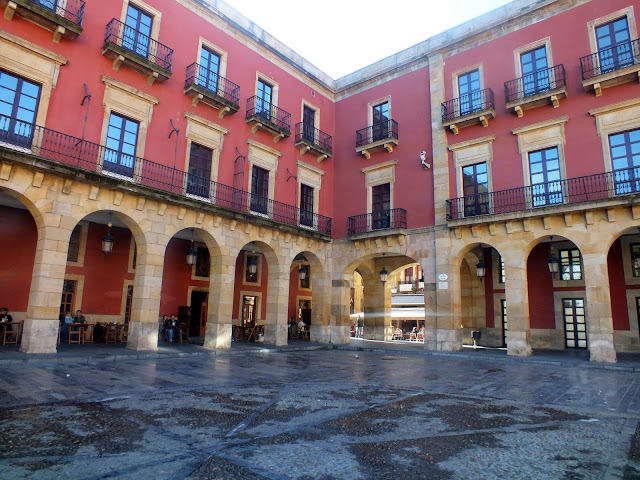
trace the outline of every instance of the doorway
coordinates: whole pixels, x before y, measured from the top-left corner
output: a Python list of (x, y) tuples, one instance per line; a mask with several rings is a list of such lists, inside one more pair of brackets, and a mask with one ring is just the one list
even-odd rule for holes
[(205, 334), (207, 317), (207, 307), (208, 291), (192, 291), (191, 298), (190, 320), (189, 325), (189, 336), (202, 336)]
[(245, 295), (242, 302), (242, 327), (251, 327), (255, 326), (256, 316), (257, 297)]
[(308, 326), (311, 325), (311, 300), (299, 300), (298, 305), (299, 318), (304, 322), (304, 324)]
[(587, 347), (586, 325), (585, 316), (584, 299), (580, 298), (562, 298), (565, 329), (565, 344), (566, 348), (586, 349)]

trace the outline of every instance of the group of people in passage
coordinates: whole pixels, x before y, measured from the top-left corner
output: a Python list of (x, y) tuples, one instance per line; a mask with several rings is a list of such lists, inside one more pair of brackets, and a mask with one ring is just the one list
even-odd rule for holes
[(182, 343), (182, 331), (180, 328), (178, 320), (176, 314), (170, 315), (164, 315), (163, 318), (162, 334), (165, 341), (172, 342), (174, 341), (174, 338)]
[(0, 309), (0, 323), (5, 324), (6, 324), (6, 331), (10, 332), (11, 330), (12, 332), (12, 327), (11, 323), (13, 320), (12, 321), (12, 317), (8, 312), (8, 311), (7, 307), (3, 307), (1, 308)]
[(299, 333), (305, 329), (306, 325), (301, 318), (296, 322), (294, 317), (291, 317), (289, 321), (288, 334), (289, 332), (289, 339), (294, 339), (299, 337)]
[[(75, 332), (80, 327), (71, 324), (87, 324), (86, 320), (81, 310), (76, 310), (74, 317), (71, 315), (71, 311), (67, 311), (64, 315), (60, 320), (60, 338), (62, 342), (68, 338), (68, 333), (72, 328)], [(94, 336), (95, 334), (95, 327), (94, 329)], [(98, 326), (96, 324), (96, 329)]]

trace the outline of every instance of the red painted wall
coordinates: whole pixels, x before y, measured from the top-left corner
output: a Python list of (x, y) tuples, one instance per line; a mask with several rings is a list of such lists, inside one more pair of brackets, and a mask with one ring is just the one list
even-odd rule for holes
[[(289, 288), (288, 314), (287, 318), (294, 317), (297, 321), (298, 316), (297, 296), (312, 297), (312, 291), (308, 289), (299, 289), (299, 266), (295, 264), (295, 267), (291, 269), (290, 273)], [(312, 304), (312, 311), (313, 309), (313, 302)]]
[(549, 272), (547, 261), (550, 255), (550, 251), (549, 244), (539, 244), (533, 249), (528, 258), (527, 263), (527, 277), (529, 293), (529, 302), (530, 328), (549, 329), (555, 329), (555, 318), (552, 276)]
[(626, 288), (623, 263), (621, 243), (619, 238), (612, 244), (607, 258), (612, 314), (614, 330), (630, 330), (629, 316), (627, 307)]
[(233, 305), (232, 318), (236, 319), (240, 318), (241, 314), (239, 305), (241, 300), (240, 295), (241, 291), (248, 292), (253, 292), (260, 293), (262, 297), (259, 320), (264, 320), (266, 317), (267, 295), (268, 267), (265, 257), (261, 255), (259, 268), (261, 273), (260, 275), (261, 281), (261, 285), (247, 285), (243, 284), (244, 273), (243, 269), (244, 265), (244, 260), (242, 252), (236, 259), (235, 277), (236, 281), (234, 289), (234, 301)]
[(10, 312), (23, 312), (27, 309), (37, 242), (37, 230), (35, 222), (29, 211), (0, 205), (0, 266), (0, 307), (6, 306)]

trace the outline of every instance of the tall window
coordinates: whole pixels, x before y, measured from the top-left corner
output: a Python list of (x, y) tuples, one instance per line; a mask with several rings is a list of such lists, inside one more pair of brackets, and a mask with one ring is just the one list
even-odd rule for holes
[(578, 280), (582, 279), (581, 255), (579, 249), (559, 250), (560, 258), (561, 278), (566, 281), (571, 280)]
[(559, 155), (557, 146), (550, 148), (529, 153), (529, 160), (531, 191), (533, 206), (540, 206), (563, 203), (561, 176)]
[(254, 165), (252, 169), (251, 190), (251, 210), (255, 212), (266, 214), (268, 210), (268, 193), (269, 171), (260, 167)]
[(128, 6), (123, 35), (123, 47), (128, 49), (141, 56), (146, 58), (149, 50), (149, 43), (153, 19), (150, 15), (137, 8), (130, 3)]
[(390, 228), (391, 219), (390, 217), (391, 213), (390, 211), (391, 207), (390, 196), (390, 183), (384, 183), (386, 184), (377, 185), (372, 187), (372, 229), (381, 229)]
[(271, 110), (273, 91), (273, 86), (259, 78), (257, 86), (256, 114), (259, 114), (269, 120), (271, 119)]
[(482, 163), (466, 166), (462, 168), (463, 191), (465, 216), (472, 216), (481, 215), (489, 213), (488, 184), (488, 179), (487, 164), (484, 162)]
[(213, 151), (208, 148), (192, 142), (191, 144), (187, 184), (187, 193), (198, 196), (208, 198), (211, 175), (211, 168)]
[(586, 321), (584, 299), (580, 298), (563, 298), (563, 313), (565, 325), (565, 346), (569, 348), (587, 349), (587, 344)]
[(63, 283), (63, 287), (61, 299), (60, 310), (60, 315), (64, 316), (68, 312), (73, 312), (74, 304), (74, 298), (76, 287), (76, 280), (67, 280), (65, 279)]
[(546, 50), (546, 46), (542, 46), (533, 50), (521, 54), (521, 62), (523, 81), (524, 95), (527, 96), (543, 92), (548, 90), (550, 85)]
[(372, 141), (374, 142), (383, 139), (388, 138), (389, 132), (389, 102), (384, 102), (384, 103), (377, 105), (372, 108), (373, 119), (372, 132)]
[(504, 284), (505, 282), (505, 273), (504, 262), (501, 256), (499, 258), (499, 274), (498, 283)]
[(313, 209), (314, 205), (314, 188), (304, 184), (301, 184), (300, 199), (300, 224), (307, 226), (313, 226), (313, 217), (314, 213)]
[(508, 323), (507, 308), (506, 299), (501, 299), (501, 308), (503, 336), (503, 346), (507, 346), (507, 337)]
[(133, 173), (135, 158), (138, 133), (138, 123), (117, 114), (111, 113), (107, 132), (106, 147), (103, 169), (112, 172), (127, 176), (132, 177)]
[(198, 84), (215, 93), (218, 88), (218, 83), (220, 63), (220, 56), (214, 52), (204, 47), (201, 48), (200, 61), (200, 67), (198, 79)]
[(599, 26), (595, 28), (595, 33), (598, 50), (598, 55), (601, 69), (601, 73), (605, 73), (617, 70), (633, 63), (633, 52), (631, 48), (630, 36), (627, 18), (626, 16), (613, 21)]
[(315, 110), (305, 105), (303, 107), (303, 138), (313, 143), (317, 143), (315, 136)]
[(30, 147), (33, 134), (33, 125), (35, 121), (40, 93), (40, 86), (29, 81), (0, 70), (0, 139), (21, 146)]
[(132, 300), (133, 296), (133, 285), (129, 285), (128, 284), (127, 289), (125, 308), (124, 323), (128, 324), (131, 319)]
[(630, 245), (630, 256), (631, 260), (632, 272), (633, 277), (640, 277), (640, 243), (634, 243)]
[(640, 129), (614, 134), (609, 136), (609, 141), (613, 172), (614, 176), (615, 190), (617, 194), (625, 194), (640, 191)]
[(202, 277), (210, 277), (210, 254), (208, 248), (205, 246), (198, 246), (196, 252), (195, 276)]
[(458, 84), (460, 108), (460, 115), (464, 115), (469, 114), (480, 109), (482, 105), (480, 86), (480, 80), (479, 69), (474, 70), (458, 76)]

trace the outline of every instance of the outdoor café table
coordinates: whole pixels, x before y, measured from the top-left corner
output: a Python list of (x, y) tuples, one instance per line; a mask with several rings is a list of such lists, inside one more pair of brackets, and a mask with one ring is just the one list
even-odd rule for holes
[(116, 343), (120, 337), (122, 326), (122, 324), (117, 324), (107, 324), (104, 326), (105, 330), (105, 343)]
[(83, 343), (84, 332), (85, 324), (81, 323), (73, 323), (67, 324), (68, 330), (68, 344), (75, 343), (79, 343), (77, 344)]

